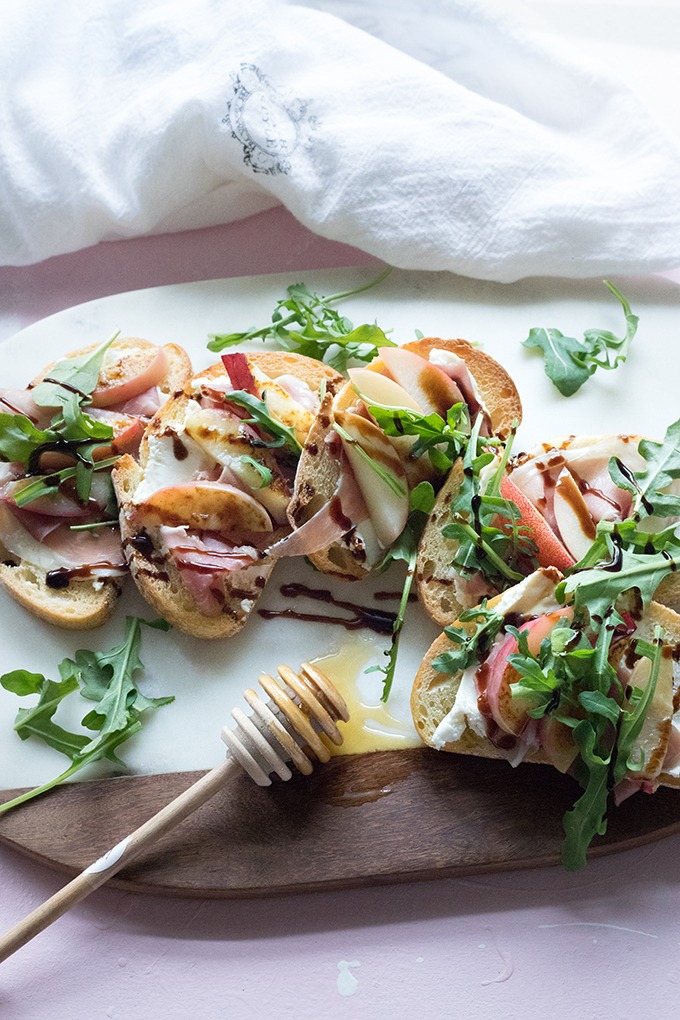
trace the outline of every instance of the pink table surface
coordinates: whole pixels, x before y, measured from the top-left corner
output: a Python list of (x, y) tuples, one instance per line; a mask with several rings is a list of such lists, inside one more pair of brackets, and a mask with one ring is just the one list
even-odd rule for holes
[[(680, 989), (680, 887), (678, 876), (680, 836), (592, 863), (579, 875), (548, 869), (259, 901), (170, 900), (101, 889), (4, 964), (0, 972), (0, 1019), (5, 1020), (110, 1020), (281, 1017), (524, 1017), (675, 1017)], [(222, 228), (108, 244), (22, 269), (0, 269), (0, 341), (34, 320), (81, 301), (140, 287), (211, 278), (367, 263), (366, 255), (311, 235), (279, 208)], [(0, 846), (0, 929), (9, 927), (63, 885), (61, 876)]]

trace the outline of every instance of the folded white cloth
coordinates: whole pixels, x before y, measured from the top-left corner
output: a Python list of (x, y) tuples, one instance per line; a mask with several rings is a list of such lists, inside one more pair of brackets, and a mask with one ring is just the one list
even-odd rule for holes
[(532, 275), (587, 276), (674, 268), (680, 261), (680, 162), (678, 150), (624, 85), (611, 80), (475, 0), (393, 0), (360, 5), (356, 0), (317, 0), (340, 15), (275, 0), (87, 0), (4, 0), (0, 31), (0, 264), (21, 265), (111, 239), (212, 225), (238, 219), (282, 202), (311, 231), (356, 246), (401, 268), (445, 270), (505, 282)]

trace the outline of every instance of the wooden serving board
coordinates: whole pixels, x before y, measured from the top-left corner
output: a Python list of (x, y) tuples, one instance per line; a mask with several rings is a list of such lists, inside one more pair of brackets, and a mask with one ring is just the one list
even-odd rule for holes
[[(234, 898), (352, 887), (559, 864), (562, 816), (578, 792), (573, 781), (541, 766), (524, 765), (514, 771), (503, 762), (444, 755), (425, 749), (336, 757), (308, 778), (299, 777), (261, 790), (245, 776), (238, 776), (215, 798), (108, 883), (123, 889), (175, 896)], [(0, 841), (70, 875), (78, 873), (198, 778), (199, 771), (71, 784), (0, 817)], [(651, 797), (639, 794), (611, 812), (607, 834), (592, 845), (591, 858), (634, 847), (680, 831), (680, 795), (664, 788)]]

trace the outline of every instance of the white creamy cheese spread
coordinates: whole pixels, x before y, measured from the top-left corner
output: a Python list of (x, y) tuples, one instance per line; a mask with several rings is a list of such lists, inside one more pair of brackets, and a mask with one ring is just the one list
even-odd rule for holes
[[(170, 436), (150, 436), (148, 440), (148, 458), (142, 479), (135, 493), (134, 499), (135, 503), (143, 502), (159, 490), (184, 484), (190, 482), (202, 468), (206, 460), (205, 454), (201, 447), (183, 433), (180, 437)], [(187, 454), (181, 460), (175, 456), (175, 444), (179, 439)]]

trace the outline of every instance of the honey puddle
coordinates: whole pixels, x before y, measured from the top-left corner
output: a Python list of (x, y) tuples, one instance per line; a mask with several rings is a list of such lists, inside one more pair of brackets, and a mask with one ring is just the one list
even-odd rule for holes
[(415, 731), (411, 718), (409, 703), (410, 689), (404, 692), (394, 688), (386, 705), (380, 701), (382, 673), (365, 673), (364, 669), (375, 656), (376, 646), (371, 640), (357, 636), (349, 638), (336, 652), (314, 659), (313, 663), (326, 673), (345, 699), (350, 713), (349, 723), (338, 723), (344, 742), (340, 747), (332, 747), (332, 754), (357, 754), (375, 751), (403, 749), (423, 746)]

